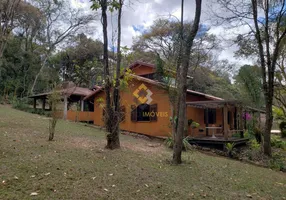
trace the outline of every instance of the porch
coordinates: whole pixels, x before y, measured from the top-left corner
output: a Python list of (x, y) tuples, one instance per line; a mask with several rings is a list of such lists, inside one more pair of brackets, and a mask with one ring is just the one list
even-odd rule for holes
[[(93, 92), (94, 91), (87, 88), (76, 87), (72, 87), (70, 88), (60, 90), (56, 91), (61, 95), (61, 102), (57, 105), (57, 109), (60, 110), (56, 114), (58, 118), (62, 118), (66, 120), (75, 121), (90, 122), (94, 120), (94, 109), (93, 102), (92, 102), (88, 100), (84, 100), (85, 97)], [(41, 109), (44, 111), (50, 111), (51, 109), (48, 99), (52, 92), (46, 92), (48, 93), (44, 93), (31, 96), (28, 98), (32, 98), (34, 100), (34, 104), (33, 105), (34, 109)], [(39, 102), (40, 106), (37, 106)], [(48, 104), (48, 109), (47, 107)]]
[(226, 139), (223, 137), (219, 137), (213, 138), (209, 136), (204, 136), (206, 137), (201, 137), (189, 138), (188, 140), (190, 144), (207, 145), (225, 145), (227, 143), (233, 143), (235, 146), (240, 145), (246, 144), (246, 141), (247, 143), (249, 139), (247, 138), (229, 137), (230, 138)]
[[(261, 121), (260, 117), (260, 113), (264, 113), (264, 111), (252, 108), (245, 106), (243, 106), (241, 102), (234, 100), (215, 100), (211, 101), (202, 101), (186, 102), (187, 108), (187, 119), (192, 118), (190, 119), (197, 122), (201, 125), (197, 129), (197, 134), (188, 134), (193, 138), (189, 141), (193, 143), (204, 144), (216, 144), (235, 143), (240, 144), (248, 142), (244, 137), (244, 132), (246, 129), (246, 113), (249, 112), (255, 116), (255, 113), (258, 113), (257, 118), (258, 116), (259, 126)], [(195, 131), (189, 127), (189, 132)], [(232, 136), (236, 135), (236, 137)]]

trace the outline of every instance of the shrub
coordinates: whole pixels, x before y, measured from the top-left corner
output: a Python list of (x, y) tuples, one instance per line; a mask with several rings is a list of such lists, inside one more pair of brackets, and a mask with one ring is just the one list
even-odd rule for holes
[(173, 148), (174, 142), (172, 137), (168, 137), (164, 142), (168, 148)]
[(254, 129), (254, 135), (256, 139), (257, 142), (260, 143), (261, 143), (262, 139), (262, 132), (260, 128), (256, 127)]
[(225, 146), (225, 148), (227, 151), (229, 157), (233, 157), (233, 152), (235, 144), (233, 143), (227, 143)]
[(260, 149), (260, 145), (256, 140), (252, 139), (251, 141), (250, 139), (250, 148), (253, 150), (259, 150)]
[[(188, 139), (188, 137), (185, 137), (183, 140), (183, 150), (191, 150), (192, 148), (192, 147), (189, 142)], [(168, 137), (164, 142), (167, 147), (169, 148), (173, 148), (174, 142), (173, 137)]]
[(272, 136), (271, 139), (271, 146), (273, 147), (280, 148), (286, 150), (286, 141), (284, 141), (278, 138), (279, 137)]
[(279, 125), (279, 126), (281, 133), (281, 137), (286, 137), (286, 121), (282, 121)]
[(277, 153), (276, 153), (274, 154), (273, 154), (272, 158), (269, 163), (270, 168), (273, 169), (279, 170), (281, 171), (285, 171), (286, 169), (286, 165), (284, 161), (284, 157), (281, 155)]

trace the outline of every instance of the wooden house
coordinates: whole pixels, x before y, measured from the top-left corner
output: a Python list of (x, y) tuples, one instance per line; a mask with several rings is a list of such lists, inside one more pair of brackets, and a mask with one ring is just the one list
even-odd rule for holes
[[(167, 86), (161, 82), (155, 80), (155, 66), (151, 64), (142, 62), (136, 62), (128, 68), (134, 72), (130, 75), (132, 78), (126, 89), (121, 90), (121, 110), (124, 116), (120, 126), (121, 130), (124, 130), (151, 136), (164, 137), (170, 136), (171, 130), (170, 118), (172, 117), (172, 111), (171, 100), (173, 96), (170, 93)], [(187, 107), (186, 116), (186, 134), (198, 138), (207, 137), (215, 139), (220, 137), (227, 141), (235, 131), (242, 131), (242, 107), (240, 103), (236, 101), (227, 101), (221, 98), (187, 89), (186, 103)], [(85, 99), (93, 99), (94, 103), (94, 124), (100, 126), (104, 126), (104, 109), (105, 93), (102, 88), (99, 88), (91, 94), (85, 97)], [(199, 127), (193, 128), (188, 125), (188, 121), (194, 121), (199, 123)]]

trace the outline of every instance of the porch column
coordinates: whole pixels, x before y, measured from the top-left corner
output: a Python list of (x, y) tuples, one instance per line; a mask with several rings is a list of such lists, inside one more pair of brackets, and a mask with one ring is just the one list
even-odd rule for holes
[(228, 119), (227, 121), (228, 117), (227, 118), (228, 111), (227, 104), (225, 104), (223, 108), (223, 124), (224, 138), (226, 140), (228, 140), (228, 126), (227, 128), (228, 124)]
[[(206, 117), (205, 115), (206, 119), (205, 117), (206, 121), (206, 127), (210, 126), (209, 125), (209, 110), (210, 109), (206, 108), (206, 113), (205, 111)], [(209, 133), (209, 129), (207, 127), (206, 130), (206, 136), (210, 135), (207, 133)]]
[(233, 118), (234, 124), (234, 129), (237, 130), (238, 128), (237, 124), (238, 126), (237, 119), (238, 119), (237, 114), (237, 107), (235, 107), (234, 116), (234, 120)]
[(45, 107), (46, 99), (44, 97), (42, 100), (42, 108), (45, 112)]
[(37, 99), (35, 98), (34, 97), (33, 107), (36, 111), (36, 105)]
[(84, 100), (81, 100), (81, 104), (80, 102), (81, 106), (81, 111), (84, 111)]
[(240, 107), (239, 110), (239, 123), (240, 137), (243, 138), (244, 137), (243, 132), (243, 116), (242, 107)]
[(64, 106), (63, 119), (66, 120), (67, 118), (67, 108), (68, 104), (67, 100), (67, 96), (65, 93), (64, 98)]
[(261, 114), (262, 113), (258, 112), (258, 124), (259, 130), (261, 127)]

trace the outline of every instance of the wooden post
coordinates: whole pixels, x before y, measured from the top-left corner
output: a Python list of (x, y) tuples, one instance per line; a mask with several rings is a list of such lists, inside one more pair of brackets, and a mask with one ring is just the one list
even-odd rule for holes
[(237, 130), (238, 129), (237, 122), (237, 107), (235, 107), (234, 114), (234, 120), (233, 118), (234, 122), (234, 129)]
[(240, 135), (242, 139), (244, 137), (243, 132), (243, 116), (242, 107), (240, 107), (239, 110), (239, 125)]
[[(210, 109), (206, 108), (206, 113), (205, 111), (206, 117), (205, 115), (206, 119), (206, 127), (210, 126), (209, 125), (209, 110)], [(207, 127), (206, 130), (206, 136), (210, 135), (207, 133), (209, 133), (209, 129)]]
[(45, 110), (45, 106), (46, 100), (44, 97), (42, 100), (42, 110), (46, 111)]
[(35, 97), (34, 100), (33, 108), (36, 110), (36, 105), (37, 99)]
[(84, 102), (85, 101), (81, 100), (81, 111), (84, 111)]
[(64, 108), (63, 119), (66, 120), (67, 118), (67, 105), (68, 107), (67, 103), (68, 104), (67, 100), (67, 96), (65, 93), (64, 98)]
[(228, 140), (228, 120), (227, 116), (228, 112), (227, 104), (225, 104), (223, 108), (223, 123), (224, 137), (225, 140)]

